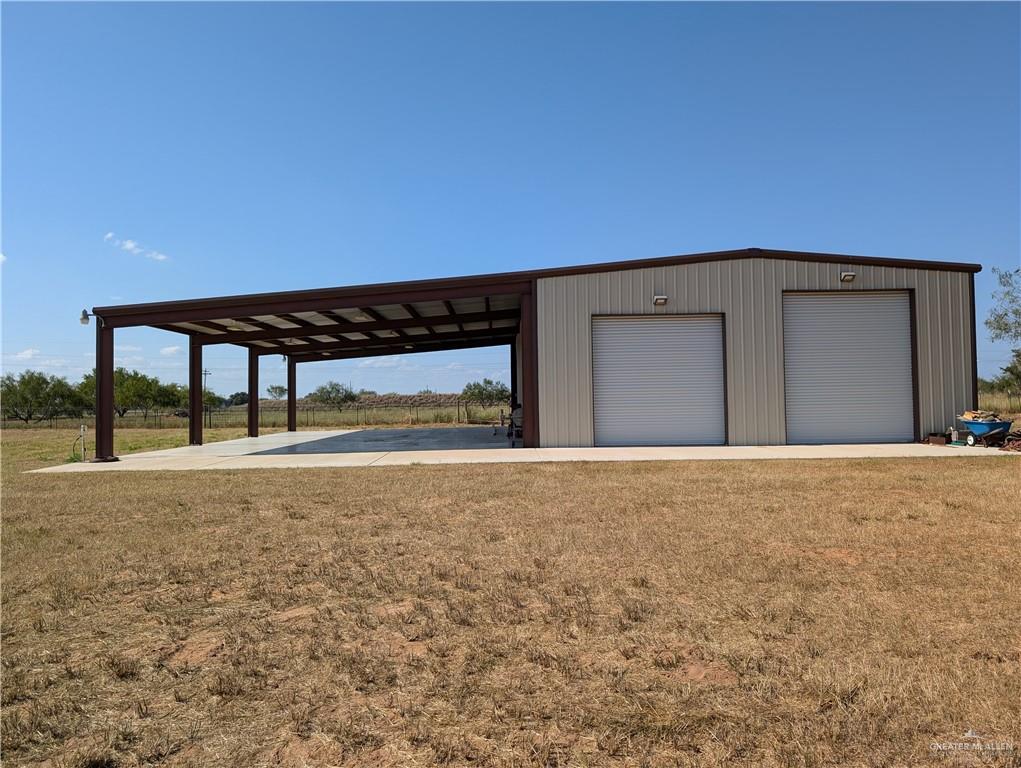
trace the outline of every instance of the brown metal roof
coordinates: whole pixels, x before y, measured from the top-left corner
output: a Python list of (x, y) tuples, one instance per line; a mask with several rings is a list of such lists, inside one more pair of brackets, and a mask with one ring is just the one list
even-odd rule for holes
[(895, 259), (753, 248), (526, 271), (329, 288), (99, 307), (92, 309), (108, 327), (150, 326), (187, 334), (201, 345), (229, 343), (250, 347), (260, 354), (286, 354), (300, 361), (343, 358), (509, 344), (519, 330), (521, 295), (531, 293), (535, 279), (736, 259), (761, 258), (834, 263), (850, 267), (870, 265), (932, 270), (979, 272), (980, 264)]

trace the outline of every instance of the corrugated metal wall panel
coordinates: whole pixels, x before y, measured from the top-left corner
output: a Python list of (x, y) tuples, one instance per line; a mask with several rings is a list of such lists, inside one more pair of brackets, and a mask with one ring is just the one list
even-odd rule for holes
[(654, 316), (596, 317), (592, 319), (594, 438), (595, 445), (722, 445), (725, 441), (724, 374), (723, 370), (722, 317), (718, 315), (678, 316)]
[[(786, 441), (783, 364), (782, 299), (783, 291), (907, 289), (915, 290), (920, 424), (923, 432), (940, 431), (953, 422), (954, 415), (972, 404), (969, 274), (875, 266), (842, 265), (755, 258), (549, 278), (538, 280), (540, 441), (543, 446), (586, 446), (593, 445), (591, 316), (606, 314), (669, 314), (724, 313), (727, 350), (727, 404), (731, 444), (782, 444)], [(656, 292), (670, 296), (666, 307), (652, 307), (651, 298)], [(856, 271), (857, 279), (851, 285), (839, 282), (839, 271)]]
[(910, 293), (890, 290), (876, 293), (856, 292), (785, 294), (783, 299), (785, 392), (787, 439), (792, 444), (911, 442), (914, 438)]

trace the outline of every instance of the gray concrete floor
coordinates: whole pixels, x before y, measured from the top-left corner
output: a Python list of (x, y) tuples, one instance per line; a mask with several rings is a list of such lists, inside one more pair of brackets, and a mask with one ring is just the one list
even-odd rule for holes
[(390, 451), (478, 450), (511, 447), (504, 429), (498, 429), (495, 435), (492, 427), (451, 427), (445, 428), (370, 429), (331, 435), (301, 442), (278, 446), (249, 454), (255, 456), (355, 453)]
[(377, 466), (424, 464), (504, 463), (585, 461), (655, 461), (918, 458), (998, 459), (1021, 464), (1021, 455), (984, 448), (944, 447), (915, 444), (873, 444), (792, 446), (636, 447), (608, 448), (509, 448), (503, 433), (493, 436), (491, 427), (342, 430), (271, 433), (257, 438), (249, 438), (126, 455), (114, 463), (71, 463), (34, 471), (41, 472), (70, 472), (216, 470)]

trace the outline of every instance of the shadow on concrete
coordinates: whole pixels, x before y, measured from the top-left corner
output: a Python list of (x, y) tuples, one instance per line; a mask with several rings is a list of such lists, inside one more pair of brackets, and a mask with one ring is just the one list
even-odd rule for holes
[(491, 427), (478, 427), (389, 429), (368, 429), (290, 445), (282, 446), (249, 454), (254, 456), (267, 455), (322, 454), (399, 451), (464, 450), (506, 448), (510, 447), (505, 428), (499, 428), (495, 436)]

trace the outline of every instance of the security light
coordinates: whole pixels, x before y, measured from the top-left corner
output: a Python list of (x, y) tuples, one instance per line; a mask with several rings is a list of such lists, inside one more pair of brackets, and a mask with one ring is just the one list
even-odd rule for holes
[(653, 306), (663, 306), (667, 304), (668, 298), (666, 295), (653, 295)]
[(83, 326), (87, 326), (89, 323), (89, 319), (90, 315), (87, 310), (83, 309), (80, 318), (80, 322)]
[(856, 273), (851, 271), (840, 271), (840, 281), (844, 283), (850, 283), (854, 281), (856, 277)]

